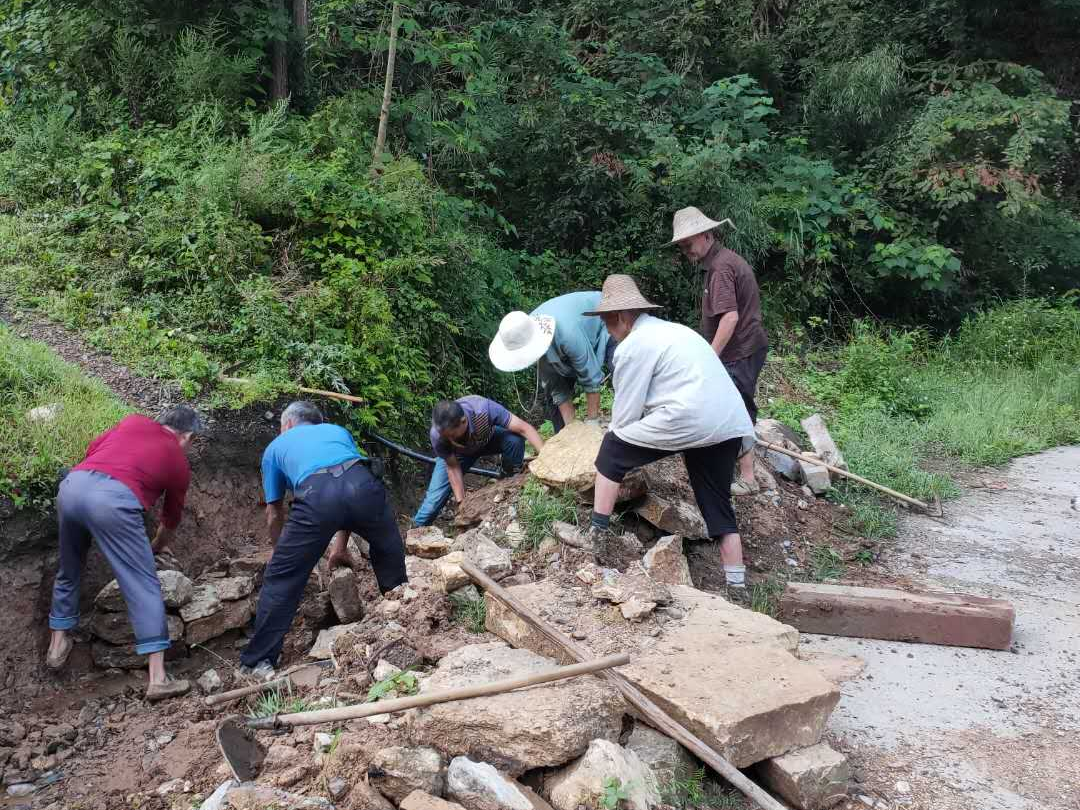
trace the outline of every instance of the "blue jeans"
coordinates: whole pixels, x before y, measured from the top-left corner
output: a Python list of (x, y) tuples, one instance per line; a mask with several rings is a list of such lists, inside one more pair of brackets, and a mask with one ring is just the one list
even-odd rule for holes
[(115, 576), (128, 610), (129, 620), (134, 632), (136, 653), (143, 655), (166, 650), (170, 646), (164, 606), (151, 545), (145, 530), (142, 505), (126, 485), (100, 472), (78, 470), (68, 474), (61, 484), (57, 504), (59, 520), (59, 569), (55, 581), (48, 625), (52, 630), (71, 630), (78, 626), (81, 572), (93, 537)]
[[(456, 456), (463, 471), (470, 469), (481, 456), (501, 455), (503, 473), (511, 473), (521, 466), (524, 458), (525, 439), (503, 427), (496, 426), (494, 435), (487, 445), (473, 456)], [(436, 462), (430, 483), (423, 501), (413, 518), (413, 523), (417, 526), (427, 526), (433, 524), (451, 496), (451, 488), (447, 466), (444, 460), (439, 458)]]

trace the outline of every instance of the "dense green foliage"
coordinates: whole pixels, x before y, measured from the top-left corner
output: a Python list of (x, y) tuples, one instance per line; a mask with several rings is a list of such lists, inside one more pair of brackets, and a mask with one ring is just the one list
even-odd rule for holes
[[(87, 379), (78, 368), (62, 361), (43, 344), (20, 339), (0, 325), (0, 507), (44, 507), (51, 504), (59, 469), (81, 458), (90, 440), (120, 419), (128, 410), (103, 384)], [(38, 408), (40, 415), (30, 413)]]
[[(474, 389), (516, 402), (513, 378), (491, 371), (485, 348), (503, 312), (571, 289), (597, 286), (608, 272), (632, 272), (675, 318), (693, 322), (700, 283), (678, 256), (664, 249), (674, 209), (691, 203), (737, 224), (727, 242), (755, 263), (774, 333), (807, 324), (822, 338), (870, 314), (941, 332), (1002, 298), (1055, 295), (1078, 285), (1080, 156), (1076, 115), (1080, 2), (1063, 0), (1016, 4), (998, 0), (693, 0), (418, 2), (404, 9), (387, 155), (376, 177), (369, 170), (384, 70), (390, 4), (348, 0), (309, 0), (307, 30), (297, 29), (284, 0), (88, 0), (82, 3), (11, 0), (0, 5), (0, 286), (4, 294), (78, 328), (139, 370), (180, 380), (188, 394), (215, 388), (220, 374), (254, 380), (247, 396), (263, 395), (289, 382), (350, 391), (369, 403), (352, 411), (360, 424), (416, 428), (437, 396)], [(838, 408), (867, 396), (890, 418), (932, 419), (934, 394), (907, 367), (931, 345), (923, 332), (891, 339), (889, 358), (875, 356), (880, 338), (857, 332), (844, 374), (829, 384)], [(1039, 336), (1023, 326), (1033, 311), (1011, 308), (966, 324), (952, 345), (978, 344), (971, 357), (995, 363), (1003, 352), (1038, 374)], [(288, 48), (290, 99), (271, 102), (271, 49)], [(1015, 341), (1001, 347), (979, 340), (984, 330), (1014, 329)]]

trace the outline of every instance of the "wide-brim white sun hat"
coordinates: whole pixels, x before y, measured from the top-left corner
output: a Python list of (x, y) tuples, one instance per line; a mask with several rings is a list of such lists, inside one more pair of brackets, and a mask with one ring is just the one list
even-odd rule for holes
[(673, 238), (664, 247), (671, 246), (691, 237), (710, 231), (725, 224), (735, 227), (730, 219), (715, 221), (705, 215), (697, 208), (692, 206), (678, 210), (673, 217)]
[(489, 347), (489, 357), (493, 365), (499, 370), (505, 372), (515, 372), (527, 368), (539, 360), (546, 352), (553, 341), (555, 330), (555, 318), (547, 315), (531, 316), (521, 311), (515, 311), (506, 315), (501, 321), (498, 332)]

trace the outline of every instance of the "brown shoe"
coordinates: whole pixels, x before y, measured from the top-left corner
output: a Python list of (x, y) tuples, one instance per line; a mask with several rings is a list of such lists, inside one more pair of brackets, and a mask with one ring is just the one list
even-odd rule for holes
[(64, 644), (61, 648), (60, 652), (54, 655), (50, 652), (46, 658), (46, 666), (51, 669), (58, 670), (64, 667), (74, 646), (74, 642), (69, 636), (64, 635)]
[(152, 683), (148, 684), (145, 697), (150, 702), (157, 702), (175, 697), (182, 696), (190, 691), (190, 684), (188, 680), (180, 679), (176, 680), (169, 678), (166, 682), (157, 684)]

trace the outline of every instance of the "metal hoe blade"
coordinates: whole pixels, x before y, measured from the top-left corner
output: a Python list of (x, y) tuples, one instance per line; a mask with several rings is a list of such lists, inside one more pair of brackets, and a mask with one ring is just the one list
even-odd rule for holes
[(267, 751), (257, 740), (253, 732), (245, 726), (242, 718), (237, 715), (231, 715), (221, 721), (216, 730), (215, 735), (218, 746), (234, 777), (241, 783), (252, 781), (258, 774)]

